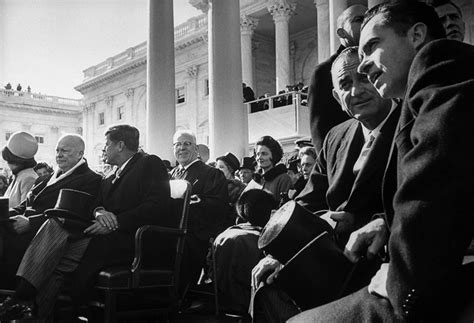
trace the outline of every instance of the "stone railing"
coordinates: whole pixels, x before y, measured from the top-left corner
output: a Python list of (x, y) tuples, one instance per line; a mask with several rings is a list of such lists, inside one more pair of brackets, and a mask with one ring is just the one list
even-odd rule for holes
[[(89, 79), (98, 75), (100, 75), (116, 67), (123, 65), (132, 60), (139, 57), (145, 57), (147, 53), (147, 42), (145, 41), (134, 47), (132, 47), (114, 56), (113, 56), (98, 64), (90, 67), (83, 71), (85, 80)], [(178, 40), (199, 30), (207, 26), (207, 15), (204, 14), (199, 16), (188, 19), (185, 23), (179, 25), (174, 28), (174, 32), (175, 40)]]
[(272, 109), (284, 106), (291, 105), (295, 102), (297, 106), (303, 106), (307, 105), (307, 94), (299, 91), (293, 91), (287, 93), (270, 96), (263, 97), (253, 101), (247, 102), (248, 113), (255, 113), (260, 111)]
[(19, 99), (34, 100), (45, 103), (51, 103), (59, 105), (64, 105), (69, 106), (80, 107), (82, 104), (82, 100), (61, 97), (46, 95), (38, 93), (18, 91), (14, 90), (0, 89), (0, 96), (14, 98)]

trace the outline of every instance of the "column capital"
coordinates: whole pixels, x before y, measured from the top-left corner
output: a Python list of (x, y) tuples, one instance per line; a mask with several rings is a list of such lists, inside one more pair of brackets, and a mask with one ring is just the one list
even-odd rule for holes
[(247, 34), (252, 35), (258, 24), (258, 19), (247, 15), (241, 15), (240, 18), (240, 29), (242, 34)]
[(296, 5), (296, 1), (294, 0), (269, 0), (267, 3), (267, 8), (271, 15), (272, 15), (275, 22), (284, 21), (288, 22), (291, 16), (295, 13)]
[(203, 13), (207, 13), (209, 9), (209, 0), (189, 0), (189, 3), (197, 9), (202, 11)]
[(84, 109), (83, 111), (87, 113), (88, 112), (94, 110), (95, 108), (96, 103), (95, 102), (91, 102), (93, 103), (85, 104)]
[(186, 69), (188, 76), (193, 79), (197, 78), (198, 73), (199, 71), (199, 67), (196, 65), (192, 65)]
[(313, 0), (315, 6), (318, 8), (322, 6), (329, 6), (329, 4), (328, 0)]
[(125, 91), (125, 95), (127, 98), (128, 99), (132, 98), (134, 94), (134, 88), (129, 88)]

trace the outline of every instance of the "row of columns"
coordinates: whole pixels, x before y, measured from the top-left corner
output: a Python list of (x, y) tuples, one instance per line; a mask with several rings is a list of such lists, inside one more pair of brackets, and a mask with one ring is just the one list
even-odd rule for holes
[[(191, 4), (208, 14), (209, 113), (210, 155), (211, 159), (230, 151), (240, 157), (247, 156), (248, 136), (247, 115), (242, 102), (242, 81), (254, 88), (252, 44), (252, 37), (258, 22), (255, 18), (246, 16), (240, 17), (240, 2), (233, 0), (190, 0)], [(172, 137), (176, 127), (175, 104), (174, 28), (173, 23), (173, 0), (149, 0), (150, 11), (147, 71), (147, 139), (148, 151), (169, 160), (173, 160), (171, 147)], [(296, 8), (296, 0), (272, 0), (267, 2), (267, 8), (275, 23), (276, 91), (283, 89), (290, 83), (290, 58), (289, 21)], [(339, 44), (336, 33), (336, 19), (349, 4), (350, 0), (313, 0), (317, 10), (318, 54), (319, 61), (323, 61), (336, 51)], [(368, 0), (369, 8), (384, 0)]]

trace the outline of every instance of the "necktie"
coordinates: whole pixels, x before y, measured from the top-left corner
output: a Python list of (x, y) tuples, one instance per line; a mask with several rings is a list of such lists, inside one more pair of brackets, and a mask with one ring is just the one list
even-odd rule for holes
[(370, 135), (369, 140), (365, 143), (357, 160), (355, 164), (354, 163), (353, 171), (356, 176), (358, 173), (365, 163), (365, 162), (370, 151), (372, 145), (375, 138), (373, 135)]
[(182, 179), (184, 177), (185, 169), (184, 167), (180, 167), (176, 172), (174, 178), (178, 179)]
[(116, 171), (114, 176), (115, 176), (112, 181), (112, 185), (113, 184), (120, 178), (120, 174), (122, 170), (123, 169), (119, 168)]

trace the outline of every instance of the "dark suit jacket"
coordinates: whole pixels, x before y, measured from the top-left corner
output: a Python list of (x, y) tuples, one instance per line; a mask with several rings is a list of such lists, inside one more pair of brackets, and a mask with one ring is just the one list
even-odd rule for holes
[(149, 224), (170, 226), (175, 222), (172, 218), (169, 178), (166, 168), (159, 157), (142, 153), (136, 153), (121, 172), (117, 180), (114, 173), (103, 180), (98, 204), (116, 215), (119, 225), (118, 230), (109, 234), (93, 236), (74, 275), (72, 296), (81, 295), (84, 289), (91, 288), (99, 271), (104, 267), (117, 264), (130, 264), (134, 254), (134, 238), (136, 229), (141, 226)]
[(198, 161), (189, 166), (182, 176), (176, 175), (179, 167), (175, 167), (170, 174), (173, 179), (187, 179), (192, 185), (192, 195), (197, 194), (202, 201), (196, 204), (192, 204), (190, 209), (188, 226), (190, 230), (190, 234), (202, 242), (207, 242), (209, 238), (214, 237), (218, 234), (220, 230), (223, 230), (222, 223), (225, 222), (228, 209), (228, 193), (227, 182), (223, 174), (220, 170), (209, 166), (201, 161)]
[[(428, 43), (416, 55), (410, 69), (405, 97), (390, 159), (387, 169), (397, 169), (397, 177), (387, 176), (384, 182), (384, 203), (390, 228), (389, 249), (390, 260), (387, 283), (388, 300), (367, 293), (367, 287), (354, 294), (340, 300), (304, 313), (296, 319), (317, 322), (349, 321), (354, 320), (365, 322), (398, 322), (402, 321), (452, 322), (466, 304), (465, 300), (472, 295), (474, 288), (473, 266), (461, 266), (464, 254), (474, 234), (474, 218), (470, 202), (474, 195), (474, 159), (470, 148), (474, 139), (474, 110), (472, 106), (474, 99), (474, 46), (455, 41), (443, 39)], [(393, 186), (399, 184), (393, 200)]]
[(334, 98), (332, 94), (333, 85), (331, 75), (331, 67), (334, 60), (345, 47), (341, 45), (336, 53), (327, 60), (316, 66), (312, 76), (308, 92), (308, 103), (310, 115), (310, 125), (312, 141), (317, 152), (321, 150), (325, 136), (330, 129), (336, 125), (350, 118), (342, 109)]
[[(356, 221), (352, 231), (368, 223), (375, 214), (383, 213), (382, 192), (382, 183), (386, 165), (390, 152), (391, 144), (400, 113), (400, 107), (395, 107), (380, 130), (379, 134), (376, 138), (366, 161), (356, 177), (353, 172), (353, 167), (360, 154), (364, 141), (361, 123), (354, 119), (348, 120), (330, 130), (306, 186), (300, 194), (296, 197), (296, 201), (313, 212), (328, 209), (332, 211), (345, 211), (354, 214)], [(344, 246), (350, 233), (341, 234), (339, 243)]]
[(23, 214), (29, 217), (31, 229), (27, 232), (19, 235), (10, 231), (6, 231), (2, 234), (4, 237), (4, 253), (0, 263), (0, 272), (5, 273), (0, 275), (6, 280), (11, 280), (15, 273), (28, 246), (38, 230), (47, 219), (43, 214), (44, 211), (55, 206), (60, 190), (64, 188), (80, 190), (97, 197), (99, 190), (102, 177), (90, 169), (86, 163), (76, 168), (70, 175), (49, 186), (46, 186), (51, 176), (51, 175), (38, 178), (37, 182), (30, 191), (28, 198), (15, 208), (10, 210), (10, 216), (19, 215)]
[[(426, 44), (416, 56), (411, 67), (398, 132), (395, 138), (398, 168), (398, 189), (394, 199), (393, 212), (388, 214), (389, 220), (393, 219), (389, 243), (390, 265), (387, 288), (391, 303), (397, 315), (405, 315), (403, 307), (409, 294), (417, 294), (421, 299), (434, 298), (447, 303), (456, 293), (443, 294), (444, 290), (441, 286), (453, 276), (462, 262), (464, 254), (474, 234), (474, 218), (470, 202), (474, 195), (474, 159), (470, 148), (474, 140), (474, 128), (472, 124), (474, 117), (474, 47), (457, 41), (439, 40)], [(439, 309), (450, 308), (445, 305)]]

